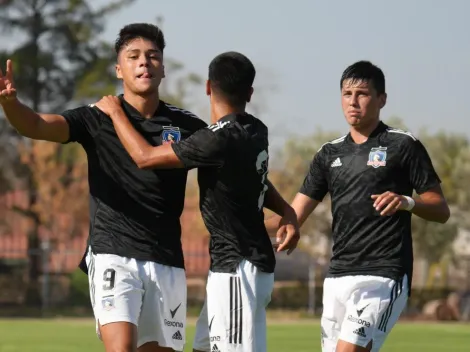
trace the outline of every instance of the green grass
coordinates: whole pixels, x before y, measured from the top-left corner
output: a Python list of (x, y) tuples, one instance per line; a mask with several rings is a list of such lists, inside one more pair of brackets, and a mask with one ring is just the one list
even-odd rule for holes
[[(0, 321), (0, 352), (27, 352), (31, 351), (42, 352), (102, 352), (104, 349), (94, 333), (94, 322), (90, 320), (69, 319), (59, 320), (37, 320), (5, 319)], [(470, 351), (470, 324), (465, 325), (461, 324), (407, 323), (403, 322), (396, 326), (386, 342), (382, 352), (434, 352), (447, 350), (451, 352)], [(278, 323), (270, 322), (268, 332), (268, 352), (284, 352), (288, 351), (305, 352), (321, 351), (320, 346), (320, 331), (318, 322), (298, 321), (299, 322)], [(192, 339), (194, 335), (194, 324), (188, 326), (188, 344), (185, 351), (191, 351)]]

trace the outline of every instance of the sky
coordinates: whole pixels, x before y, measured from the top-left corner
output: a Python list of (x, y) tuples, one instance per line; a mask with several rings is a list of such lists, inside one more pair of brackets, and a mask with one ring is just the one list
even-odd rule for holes
[[(339, 80), (344, 68), (358, 60), (369, 60), (381, 67), (385, 73), (388, 102), (381, 115), (385, 119), (395, 115), (401, 117), (413, 133), (425, 127), (432, 133), (440, 129), (470, 135), (470, 130), (468, 105), (465, 101), (470, 73), (470, 22), (467, 17), (470, 12), (470, 1), (460, 0), (439, 1), (433, 0), (396, 0), (392, 1), (358, 0), (352, 1), (340, 0), (330, 1), (306, 0), (284, 1), (262, 0), (215, 1), (203, 0), (137, 0), (135, 4), (110, 17), (103, 38), (113, 41), (121, 27), (132, 22), (156, 22), (157, 16), (164, 16), (163, 28), (167, 43), (165, 54), (184, 63), (188, 69), (206, 77), (209, 61), (219, 53), (230, 50), (238, 51), (248, 56), (254, 63), (258, 72), (255, 84), (254, 101), (262, 102), (263, 111), (259, 116), (270, 128), (273, 144), (279, 144), (291, 135), (306, 135), (318, 129), (348, 132), (341, 110)], [(209, 104), (202, 88), (194, 98), (203, 105)], [(107, 0), (95, 0), (99, 6)]]

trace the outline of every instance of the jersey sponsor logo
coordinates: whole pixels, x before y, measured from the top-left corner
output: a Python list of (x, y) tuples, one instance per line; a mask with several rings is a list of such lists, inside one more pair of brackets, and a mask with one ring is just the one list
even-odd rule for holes
[(214, 124), (207, 127), (209, 129), (214, 132), (225, 127), (226, 125), (230, 123), (230, 121), (223, 121), (225, 122), (218, 121), (218, 122)]
[(183, 338), (181, 333), (179, 330), (177, 331), (173, 334), (172, 339), (179, 340), (183, 340)]
[(179, 328), (183, 328), (184, 326), (182, 322), (176, 321), (170, 321), (166, 319), (164, 319), (164, 323), (166, 326)]
[(364, 311), (370, 304), (370, 303), (368, 304), (361, 309), (358, 309), (357, 312), (358, 317), (360, 317)]
[(177, 127), (169, 126), (165, 126), (163, 127), (162, 138), (162, 144), (170, 144), (179, 142), (181, 139), (181, 133), (179, 128)]
[(371, 326), (370, 322), (367, 321), (363, 319), (357, 318), (351, 315), (349, 315), (348, 318), (349, 321), (353, 322), (368, 328)]
[(379, 147), (375, 148), (371, 148), (371, 150), (369, 154), (369, 159), (367, 163), (368, 166), (371, 166), (375, 168), (386, 166), (387, 151), (387, 147)]
[(353, 333), (364, 338), (366, 337), (365, 329), (362, 327), (359, 328), (353, 331)]
[(334, 167), (338, 167), (342, 166), (342, 163), (339, 157), (337, 158), (331, 163), (331, 167), (334, 168)]

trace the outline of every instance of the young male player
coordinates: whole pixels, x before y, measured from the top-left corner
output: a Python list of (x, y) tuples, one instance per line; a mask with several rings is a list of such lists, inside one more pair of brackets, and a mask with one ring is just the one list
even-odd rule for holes
[[(6, 76), (0, 78), (0, 101), (9, 121), (22, 135), (34, 139), (63, 143), (79, 142), (87, 152), (89, 166), (90, 210), (90, 227), (88, 265), (91, 299), (100, 334), (107, 351), (133, 351), (148, 352), (182, 350), (185, 342), (186, 300), (186, 282), (180, 237), (181, 231), (179, 219), (183, 209), (187, 171), (183, 169), (167, 170), (143, 170), (137, 167), (119, 141), (112, 123), (107, 116), (95, 108), (88, 106), (66, 111), (59, 115), (39, 114), (26, 107), (17, 99), (13, 78), (12, 63), (8, 60)], [(163, 55), (165, 44), (163, 33), (158, 27), (148, 24), (131, 24), (121, 29), (115, 45), (117, 57), (116, 74), (123, 82), (124, 94), (121, 98), (125, 119), (139, 130), (152, 145), (159, 145), (184, 139), (206, 124), (189, 112), (177, 108), (159, 100), (158, 86), (164, 76)]]
[(270, 300), (274, 279), (275, 258), (273, 249), (264, 224), (263, 207), (269, 208), (284, 217), (284, 224), (292, 223), (286, 237), (277, 250), (287, 249), (292, 252), (298, 240), (296, 215), (293, 210), (280, 196), (268, 181), (268, 129), (261, 121), (245, 112), (246, 103), (250, 101), (253, 90), (252, 86), (255, 76), (255, 68), (248, 58), (236, 52), (227, 52), (216, 57), (210, 64), (206, 90), (211, 102), (211, 126), (200, 130), (184, 141), (159, 147), (152, 147), (144, 140), (123, 115), (117, 97), (106, 97), (96, 105), (111, 116), (119, 137), (133, 159), (140, 168), (199, 168), (200, 204), (203, 218), (211, 236), (210, 243), (211, 266), (208, 279), (206, 303), (199, 319), (194, 346), (195, 350), (227, 352), (233, 351), (256, 352), (266, 351), (266, 307)]
[[(379, 114), (386, 102), (385, 79), (382, 70), (368, 61), (359, 61), (348, 67), (344, 72), (340, 81), (343, 111), (350, 130), (348, 134), (323, 145), (314, 157), (309, 172), (292, 204), (301, 226), (329, 191), (332, 203), (334, 245), (329, 271), (324, 283), (323, 302), (323, 313), (321, 322), (323, 352), (378, 351), (405, 307), (410, 290), (413, 268), (413, 256), (411, 232), (411, 218), (413, 214), (430, 221), (445, 223), (451, 215), (440, 186), (440, 180), (422, 143), (410, 133), (392, 128), (380, 121)], [(414, 190), (420, 195), (416, 199), (411, 198)]]

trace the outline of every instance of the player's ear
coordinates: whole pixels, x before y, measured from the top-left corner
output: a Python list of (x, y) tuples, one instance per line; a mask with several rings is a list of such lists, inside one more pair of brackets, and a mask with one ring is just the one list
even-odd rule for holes
[(162, 66), (162, 78), (165, 78), (165, 67), (163, 63)]
[(382, 109), (386, 104), (387, 99), (387, 95), (388, 94), (384, 93), (379, 97), (380, 101), (379, 100), (380, 104), (380, 109)]
[(115, 67), (116, 76), (118, 79), (122, 79), (123, 78), (122, 75), (121, 69), (119, 64), (116, 64)]
[(210, 80), (207, 80), (206, 83), (206, 95), (209, 96), (211, 95), (211, 91)]
[(251, 100), (252, 95), (254, 91), (254, 89), (255, 88), (251, 87), (247, 98), (247, 102), (250, 102)]

